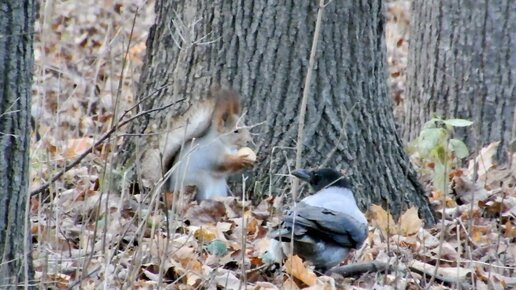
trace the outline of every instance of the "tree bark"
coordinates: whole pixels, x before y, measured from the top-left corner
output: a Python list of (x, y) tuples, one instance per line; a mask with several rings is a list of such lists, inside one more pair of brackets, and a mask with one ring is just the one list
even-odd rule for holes
[(29, 287), (25, 282), (31, 281), (33, 275), (31, 254), (30, 226), (27, 227), (26, 212), (29, 166), (31, 85), (32, 85), (33, 53), (34, 14), (34, 2), (30, 0), (7, 0), (0, 3), (0, 151), (2, 155), (0, 159), (0, 289), (17, 289), (22, 286)]
[[(258, 154), (258, 166), (248, 173), (254, 182), (250, 187), (255, 197), (271, 193), (275, 194), (287, 191), (289, 170), (293, 169), (295, 158), (294, 148), (298, 126), (298, 109), (300, 105), (318, 8), (317, 1), (174, 1), (158, 1), (156, 7), (156, 23), (152, 28), (147, 44), (147, 58), (140, 85), (139, 97), (155, 94), (153, 98), (143, 104), (143, 110), (184, 98), (187, 100), (176, 110), (156, 114), (131, 128), (136, 132), (142, 132), (151, 127), (160, 128), (169, 114), (180, 114), (202, 97), (213, 82), (231, 86), (242, 94), (244, 107), (247, 111), (246, 122), (250, 125), (266, 122), (253, 130)], [(319, 167), (334, 149), (327, 166), (344, 169), (353, 182), (360, 207), (364, 209), (373, 202), (389, 208), (395, 215), (412, 205), (419, 207), (421, 214), (429, 224), (435, 221), (428, 202), (404, 151), (402, 143), (396, 132), (386, 81), (386, 66), (383, 11), (382, 2), (378, 1), (331, 1), (325, 8), (306, 115), (303, 161), (305, 167)], [(134, 153), (136, 146), (128, 144), (122, 158)]]
[(492, 1), (463, 0), (457, 1), (436, 0), (432, 1), (419, 0), (413, 2), (411, 26), (411, 40), (409, 50), (407, 80), (407, 96), (403, 129), (404, 140), (413, 140), (419, 133), (422, 125), (436, 113), (444, 118), (462, 118), (474, 121), (474, 127), (456, 130), (458, 137), (465, 141), (471, 149), (478, 149), (494, 141), (501, 141), (497, 154), (499, 161), (507, 160), (507, 153), (510, 149), (509, 145), (514, 137), (516, 99), (515, 86), (516, 51), (514, 39), (516, 39), (516, 3), (510, 0)]

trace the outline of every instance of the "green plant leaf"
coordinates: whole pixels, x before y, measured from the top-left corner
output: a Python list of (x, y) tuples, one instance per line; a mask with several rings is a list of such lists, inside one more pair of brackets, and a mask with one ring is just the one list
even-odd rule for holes
[(448, 119), (442, 121), (447, 125), (453, 126), (456, 127), (465, 127), (469, 126), (473, 124), (473, 122), (468, 120), (462, 119)]
[(461, 140), (455, 139), (450, 139), (449, 141), (449, 145), (450, 149), (454, 152), (456, 157), (460, 159), (467, 157), (469, 155), (469, 151), (467, 147)]
[(432, 150), (432, 155), (434, 155), (434, 156), (439, 163), (445, 164), (447, 160), (446, 151), (443, 145), (441, 144), (440, 144)]
[(431, 151), (437, 146), (444, 141), (447, 135), (447, 131), (441, 128), (428, 128), (421, 131), (418, 142), (417, 146), (420, 152), (425, 155)]
[(432, 119), (426, 122), (422, 127), (422, 131), (426, 129), (435, 128), (436, 121), (443, 121), (440, 119), (434, 119), (436, 118)]
[(447, 166), (445, 164), (437, 163), (436, 163), (434, 168), (433, 177), (433, 184), (434, 190), (443, 192), (447, 193), (449, 188), (448, 179), (448, 174), (449, 170), (447, 170)]

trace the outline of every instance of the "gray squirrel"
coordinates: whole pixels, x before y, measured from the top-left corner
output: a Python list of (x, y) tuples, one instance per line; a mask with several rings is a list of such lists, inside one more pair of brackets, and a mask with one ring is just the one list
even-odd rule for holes
[(245, 147), (251, 139), (249, 128), (239, 127), (241, 116), (240, 96), (234, 90), (223, 88), (217, 88), (211, 90), (206, 101), (196, 106), (194, 111), (190, 115), (194, 116), (191, 120), (189, 126), (196, 128), (200, 124), (194, 124), (192, 120), (199, 123), (209, 121), (207, 129), (196, 137), (185, 140), (184, 136), (169, 136), (169, 141), (176, 144), (180, 141), (183, 145), (173, 159), (172, 164), (173, 170), (171, 175), (169, 190), (174, 191), (183, 190), (188, 186), (195, 186), (197, 190), (196, 198), (198, 201), (228, 196), (227, 177), (246, 168), (252, 167), (256, 157), (253, 151)]

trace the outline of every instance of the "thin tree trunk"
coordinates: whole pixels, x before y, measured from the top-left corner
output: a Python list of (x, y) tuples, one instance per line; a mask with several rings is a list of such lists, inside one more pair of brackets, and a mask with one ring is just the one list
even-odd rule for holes
[(24, 286), (28, 287), (24, 282), (31, 281), (33, 275), (30, 242), (30, 227), (26, 227), (26, 208), (28, 185), (29, 163), (31, 87), (32, 83), (34, 16), (34, 2), (30, 0), (7, 0), (0, 3), (0, 151), (2, 155), (0, 159), (0, 289), (17, 289)]
[[(183, 98), (187, 99), (179, 109), (155, 115), (132, 128), (136, 132), (143, 132), (152, 127), (162, 129), (168, 114), (182, 113), (191, 104), (203, 96), (212, 83), (220, 83), (231, 86), (242, 94), (244, 107), (247, 111), (246, 120), (249, 125), (266, 122), (252, 130), (258, 151), (258, 165), (248, 173), (254, 182), (250, 187), (256, 198), (269, 193), (276, 194), (285, 191), (289, 185), (288, 173), (294, 166), (295, 154), (294, 150), (297, 133), (299, 108), (311, 47), (318, 7), (317, 1), (274, 2), (268, 1), (158, 1), (156, 6), (157, 18), (149, 36), (147, 58), (140, 85), (140, 97), (153, 93), (155, 97), (144, 104), (143, 108), (156, 107)], [(434, 221), (428, 202), (403, 150), (403, 146), (394, 126), (391, 102), (387, 92), (383, 9), (381, 1), (330, 1), (325, 10), (309, 97), (304, 139), (303, 167), (318, 167), (329, 157), (328, 166), (345, 170), (354, 183), (360, 206), (364, 209), (372, 203), (381, 204), (397, 214), (411, 205), (416, 205), (427, 222)], [(136, 147), (128, 144), (122, 158), (130, 159)]]
[(422, 125), (436, 113), (445, 118), (461, 118), (475, 121), (474, 127), (457, 130), (458, 136), (466, 142), (471, 149), (477, 149), (494, 141), (501, 141), (497, 155), (499, 160), (507, 160), (507, 153), (510, 149), (509, 145), (514, 137), (516, 98), (515, 88), (516, 48), (516, 2), (511, 0), (492, 1), (464, 0), (457, 1), (435, 0), (431, 1), (419, 0), (413, 2), (411, 26), (411, 38), (407, 79), (407, 96), (403, 129), (404, 140), (413, 140), (419, 133)]

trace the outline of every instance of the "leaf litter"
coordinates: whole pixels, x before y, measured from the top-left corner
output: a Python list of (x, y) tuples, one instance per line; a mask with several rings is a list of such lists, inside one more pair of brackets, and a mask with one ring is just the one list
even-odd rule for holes
[[(36, 277), (43, 285), (60, 289), (79, 287), (86, 289), (111, 288), (156, 289), (242, 289), (418, 289), (425, 286), (433, 274), (437, 275), (429, 289), (454, 289), (459, 287), (482, 289), (504, 289), (515, 287), (516, 251), (516, 217), (515, 169), (497, 165), (493, 159), (497, 143), (485, 147), (475, 159), (479, 163), (478, 178), (474, 183), (473, 162), (466, 168), (458, 168), (450, 178), (453, 183), (453, 192), (444, 199), (437, 192), (428, 194), (440, 220), (434, 227), (424, 228), (415, 208), (407, 209), (397, 220), (380, 206), (370, 205), (367, 215), (370, 223), (369, 236), (363, 248), (352, 253), (345, 263), (381, 261), (396, 265), (397, 271), (366, 273), (350, 278), (318, 273), (295, 255), (281, 260), (277, 242), (267, 238), (267, 231), (279, 222), (282, 204), (280, 198), (269, 197), (255, 206), (232, 197), (220, 200), (186, 204), (181, 215), (165, 209), (159, 200), (105, 190), (109, 181), (104, 167), (112, 153), (108, 146), (97, 148), (79, 165), (69, 171), (51, 187), (52, 196), (32, 196), (30, 210), (32, 226), (34, 266)], [(31, 157), (31, 189), (36, 188), (94, 143), (95, 138), (109, 129), (125, 51), (135, 11), (139, 11), (129, 51), (127, 69), (122, 80), (121, 96), (122, 110), (134, 103), (135, 91), (145, 51), (145, 42), (153, 17), (153, 2), (140, 0), (42, 1), (36, 27), (34, 91), (32, 115), (35, 120)], [(404, 98), (408, 13), (406, 1), (391, 1), (388, 5), (388, 28), (387, 37), (392, 92), (399, 108)]]

